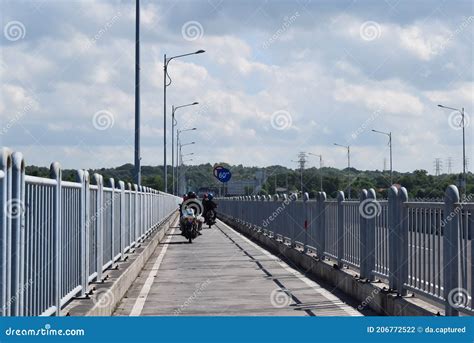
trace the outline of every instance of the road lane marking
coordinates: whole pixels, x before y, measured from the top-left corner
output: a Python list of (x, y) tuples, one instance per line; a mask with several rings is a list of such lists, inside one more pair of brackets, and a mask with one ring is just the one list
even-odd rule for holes
[(352, 316), (362, 316), (362, 314), (348, 305), (343, 302), (337, 297), (335, 295), (323, 288), (315, 282), (307, 278), (303, 274), (296, 270), (292, 268), (272, 254), (255, 243), (237, 231), (233, 229), (228, 225), (221, 221), (219, 222), (238, 235), (246, 242), (258, 250), (277, 263), (288, 272), (292, 274), (324, 297), (329, 301), (330, 301), (346, 312), (348, 314)]
[(136, 300), (131, 312), (129, 316), (140, 316), (145, 304), (147, 298), (150, 291), (155, 278), (157, 274), (166, 252), (175, 230), (174, 226), (169, 233), (168, 237), (164, 243), (163, 247), (154, 264), (148, 275), (148, 276), (141, 290), (139, 295)]

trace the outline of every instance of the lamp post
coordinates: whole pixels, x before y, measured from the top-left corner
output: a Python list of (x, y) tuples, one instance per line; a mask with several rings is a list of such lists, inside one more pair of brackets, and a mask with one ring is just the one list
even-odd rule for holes
[(438, 105), (438, 107), (446, 109), (448, 109), (459, 112), (461, 115), (461, 120), (460, 125), (462, 128), (463, 151), (463, 173), (462, 188), (462, 201), (465, 201), (466, 193), (467, 182), (466, 175), (466, 165), (465, 144), (465, 117), (464, 106), (460, 109), (450, 107), (442, 105)]
[(169, 58), (166, 57), (166, 54), (164, 54), (164, 66), (163, 64), (164, 70), (164, 148), (164, 178), (165, 192), (169, 191), (168, 190), (167, 185), (167, 169), (166, 146), (166, 125), (167, 119), (166, 94), (167, 87), (170, 86), (172, 81), (168, 73), (168, 66), (171, 60), (192, 55), (204, 53), (206, 50), (198, 50), (198, 51), (190, 53), (179, 55), (173, 56)]
[[(347, 146), (335, 143), (333, 144), (336, 146), (342, 147), (347, 149), (347, 160), (348, 164), (347, 165), (349, 170), (350, 166), (350, 145), (347, 145)], [(348, 192), (348, 199), (351, 199), (351, 186), (349, 183)]]
[(372, 132), (383, 134), (389, 137), (389, 142), (388, 142), (390, 149), (390, 185), (393, 185), (393, 174), (392, 155), (392, 133), (390, 132), (385, 132), (372, 129)]
[(175, 158), (174, 145), (174, 135), (175, 129), (174, 129), (177, 124), (177, 122), (175, 118), (175, 114), (177, 109), (185, 107), (197, 105), (199, 103), (197, 102), (187, 104), (178, 106), (172, 106), (172, 193), (175, 194), (174, 192), (175, 180), (175, 172), (176, 168), (175, 167), (175, 161), (174, 156)]
[(309, 155), (313, 155), (314, 156), (319, 157), (319, 161), (320, 183), (320, 190), (322, 193), (323, 189), (323, 185), (322, 170), (322, 155), (320, 154), (316, 154), (309, 152), (308, 153)]
[(182, 155), (182, 147), (184, 146), (193, 145), (196, 143), (194, 142), (189, 142), (191, 143), (179, 144), (178, 156), (178, 160), (177, 179), (177, 192), (179, 192), (179, 184), (180, 172), (180, 168), (183, 162)]
[(188, 158), (190, 159), (182, 160), (183, 164), (183, 167), (185, 167), (183, 170), (183, 179), (185, 187), (185, 193), (187, 192), (187, 188), (186, 175), (185, 177), (186, 173), (186, 167), (184, 163), (187, 162), (193, 161), (193, 158)]
[(141, 185), (141, 168), (140, 145), (140, 65), (140, 45), (139, 41), (140, 33), (140, 7), (139, 0), (136, 0), (136, 17), (135, 52), (135, 127), (134, 162), (134, 180), (137, 185)]
[(187, 129), (177, 130), (176, 152), (177, 156), (176, 157), (176, 165), (177, 163), (176, 172), (176, 190), (173, 190), (174, 194), (178, 195), (178, 191), (179, 175), (178, 171), (180, 161), (179, 156), (180, 151), (179, 147), (180, 141), (180, 134), (187, 131), (191, 131), (198, 130), (195, 128), (191, 128)]

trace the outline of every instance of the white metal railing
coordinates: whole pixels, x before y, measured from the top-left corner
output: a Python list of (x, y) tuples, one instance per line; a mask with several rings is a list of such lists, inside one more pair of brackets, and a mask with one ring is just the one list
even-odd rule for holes
[(391, 186), (388, 200), (377, 200), (374, 189), (362, 190), (359, 200), (346, 200), (343, 192), (338, 192), (338, 200), (327, 200), (324, 192), (317, 193), (316, 199), (309, 199), (306, 193), (303, 201), (296, 200), (295, 194), (289, 197), (247, 196), (218, 199), (219, 213), (224, 218), (228, 218), (283, 242), (317, 254), (321, 258), (334, 259), (340, 267), (346, 266), (358, 269), (362, 278), (372, 282), (377, 276), (388, 281), (390, 290), (405, 296), (408, 290), (445, 305), (446, 315), (458, 315), (461, 311), (470, 315), (474, 314), (474, 245), (472, 239), (474, 232), (474, 203), (470, 202), (473, 195), (467, 198), (467, 202), (461, 202), (457, 188), (450, 185), (446, 190), (444, 202), (409, 200), (406, 189)]
[(148, 188), (110, 179), (105, 187), (102, 175), (94, 174), (91, 181), (86, 170), (78, 170), (75, 182), (62, 180), (59, 163), (52, 163), (50, 171), (51, 177), (47, 178), (25, 175), (25, 163), (21, 153), (2, 148), (0, 159), (0, 203), (2, 211), (0, 226), (0, 313), (4, 316), (60, 315), (61, 308), (75, 297), (85, 296), (90, 290), (90, 282), (102, 280), (104, 271), (111, 267), (176, 211), (180, 198)]

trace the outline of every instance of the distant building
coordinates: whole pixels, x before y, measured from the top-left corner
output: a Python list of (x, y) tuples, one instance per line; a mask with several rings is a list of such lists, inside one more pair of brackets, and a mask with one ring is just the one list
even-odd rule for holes
[(226, 195), (231, 196), (235, 196), (252, 194), (254, 191), (256, 187), (256, 180), (231, 180), (227, 183), (226, 188)]
[(255, 179), (239, 180), (235, 180), (231, 179), (226, 185), (226, 196), (237, 196), (254, 194), (258, 193), (261, 189), (266, 180), (265, 170), (260, 170), (255, 173)]

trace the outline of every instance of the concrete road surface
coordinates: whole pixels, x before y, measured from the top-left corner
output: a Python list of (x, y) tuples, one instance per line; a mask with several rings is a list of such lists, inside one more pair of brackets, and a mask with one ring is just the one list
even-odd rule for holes
[(115, 315), (121, 316), (158, 315), (235, 316), (354, 316), (363, 315), (357, 309), (358, 303), (347, 304), (342, 299), (305, 276), (234, 230), (220, 221), (210, 229), (203, 229), (202, 234), (190, 245), (180, 233), (179, 229), (173, 225), (115, 311)]

